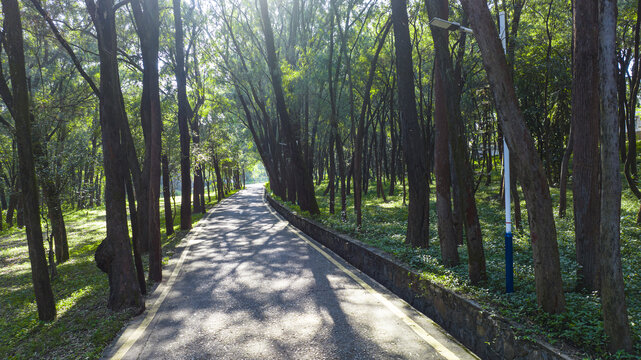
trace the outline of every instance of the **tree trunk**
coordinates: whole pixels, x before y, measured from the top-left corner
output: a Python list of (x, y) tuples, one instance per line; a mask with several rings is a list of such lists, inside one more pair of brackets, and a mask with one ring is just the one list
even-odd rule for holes
[(165, 216), (165, 221), (166, 235), (169, 236), (174, 233), (173, 218), (171, 203), (170, 184), (171, 181), (169, 171), (169, 163), (168, 158), (166, 153), (163, 154), (161, 159), (162, 169), (163, 196), (164, 200)]
[(146, 231), (140, 233), (148, 235), (141, 238), (142, 248), (148, 247), (149, 253), (149, 278), (156, 283), (162, 281), (159, 202), (160, 184), (161, 126), (162, 126), (158, 64), (159, 34), (159, 11), (158, 0), (133, 0), (132, 7), (139, 36), (144, 68), (143, 75), (143, 89), (141, 103), (141, 120), (145, 142), (145, 157), (142, 183), (147, 183), (144, 201), (138, 203), (139, 208), (146, 206), (146, 212), (137, 211), (146, 216), (146, 222), (140, 225), (146, 225)]
[[(345, 179), (345, 161), (341, 136), (338, 130), (338, 122), (336, 86), (338, 82), (340, 64), (342, 56), (338, 55), (337, 68), (334, 75), (333, 57), (334, 47), (334, 24), (335, 8), (330, 15), (330, 37), (328, 67), (328, 84), (330, 99), (330, 124), (333, 143), (330, 139), (330, 149), (333, 147), (336, 151), (336, 155), (338, 162), (338, 172), (340, 184), (341, 206), (341, 219), (346, 221), (346, 202)], [(331, 206), (333, 211), (333, 205), (334, 197), (330, 196)], [(332, 3), (332, 9), (335, 5), (334, 0)]]
[(567, 142), (566, 149), (564, 153), (561, 165), (561, 170), (559, 184), (560, 184), (559, 189), (560, 196), (559, 203), (559, 217), (564, 218), (566, 214), (567, 202), (567, 182), (569, 175), (569, 161), (572, 154), (573, 148), (573, 131), (571, 125), (570, 131)]
[(184, 40), (182, 19), (181, 12), (181, 0), (173, 0), (173, 6), (175, 29), (175, 38), (176, 64), (175, 71), (177, 86), (178, 108), (178, 120), (180, 139), (181, 189), (181, 230), (191, 230), (191, 186), (190, 163), (190, 148), (189, 121), (193, 115), (191, 107), (187, 98), (186, 87), (186, 77), (184, 53)]
[(18, 190), (17, 186), (14, 186), (9, 197), (9, 205), (7, 208), (7, 215), (6, 217), (7, 225), (10, 229), (13, 225), (13, 216), (16, 211), (16, 209), (18, 206)]
[(69, 252), (66, 229), (62, 209), (62, 205), (58, 191), (53, 184), (46, 184), (47, 180), (44, 180), (43, 189), (43, 196), (47, 206), (49, 218), (51, 223), (52, 231), (52, 235), (54, 239), (55, 249), (55, 254), (56, 262), (59, 264), (63, 263), (69, 259)]
[(137, 218), (136, 204), (132, 182), (130, 177), (128, 177), (125, 183), (129, 209), (129, 214), (132, 230), (132, 241), (137, 280), (143, 295), (146, 295), (146, 283), (142, 261), (140, 246), (140, 233)]
[[(478, 284), (487, 280), (486, 268), (481, 229), (474, 194), (474, 176), (469, 159), (468, 142), (465, 135), (465, 127), (461, 117), (460, 106), (461, 89), (460, 85), (460, 75), (456, 73), (450, 57), (448, 35), (446, 31), (432, 27), (432, 35), (434, 42), (439, 72), (434, 74), (441, 77), (441, 84), (446, 95), (448, 133), (452, 163), (455, 175), (453, 185), (458, 192), (462, 219), (465, 228), (466, 242), (468, 253), (468, 274), (472, 284)], [(447, 18), (448, 10), (448, 1), (432, 1), (426, 3), (428, 12), (432, 17), (439, 16)]]
[(450, 267), (458, 265), (460, 261), (457, 249), (457, 240), (452, 217), (452, 212), (450, 188), (451, 187), (448, 134), (446, 101), (445, 97), (446, 95), (442, 86), (440, 76), (436, 76), (434, 80), (434, 113), (435, 135), (435, 154), (434, 158), (435, 162), (436, 192), (436, 201), (438, 221), (438, 231), (443, 265)]
[(621, 180), (618, 154), (617, 121), (617, 97), (616, 78), (617, 66), (615, 56), (616, 50), (617, 0), (599, 0), (599, 32), (600, 108), (601, 205), (600, 210), (601, 298), (605, 332), (608, 338), (609, 350), (613, 353), (619, 350), (631, 351), (632, 347), (625, 297), (624, 286), (621, 264), (620, 241)]
[(400, 115), (401, 141), (408, 170), (409, 196), (408, 221), (406, 242), (413, 246), (427, 248), (429, 244), (429, 191), (427, 165), (424, 152), (424, 140), (419, 126), (416, 106), (414, 78), (406, 1), (402, 0), (391, 0), (392, 12), (392, 21), (394, 29), (396, 62), (396, 66), (398, 81), (397, 89)]
[(99, 171), (97, 175), (96, 179), (94, 183), (96, 187), (96, 192), (95, 196), (96, 202), (96, 206), (101, 206), (102, 198), (102, 184), (103, 172)]
[(24, 219), (24, 198), (22, 193), (21, 191), (18, 195), (17, 211), (16, 220), (16, 224), (19, 229), (23, 228), (25, 224)]
[(280, 119), (285, 140), (290, 150), (291, 154), (294, 175), (297, 184), (299, 197), (298, 199), (301, 210), (309, 211), (312, 214), (318, 214), (319, 210), (315, 195), (315, 191), (311, 174), (307, 169), (305, 160), (304, 160), (300, 149), (299, 140), (292, 124), (285, 100), (284, 93), (282, 86), (282, 76), (276, 54), (274, 43), (273, 33), (269, 16), (268, 6), (266, 0), (259, 0), (262, 22), (262, 28), (265, 39), (266, 52), (273, 90), (276, 100), (276, 106)]
[(391, 146), (391, 153), (389, 166), (390, 170), (390, 174), (389, 175), (390, 179), (389, 190), (388, 195), (391, 196), (395, 195), (395, 186), (398, 168), (397, 159), (397, 140), (395, 127), (394, 114), (393, 112), (390, 112), (390, 124)]
[(223, 179), (222, 176), (219, 161), (216, 156), (214, 159), (214, 166), (216, 177), (217, 197), (217, 201), (220, 202), (224, 197)]
[(4, 42), (9, 65), (12, 87), (13, 104), (12, 109), (16, 131), (15, 136), (18, 148), (19, 174), (21, 189), (24, 199), (24, 209), (27, 228), (26, 233), (32, 277), (39, 319), (45, 321), (52, 321), (56, 316), (56, 309), (49, 277), (40, 222), (38, 191), (36, 179), (33, 153), (29, 98), (29, 91), (26, 77), (22, 26), (19, 6), (17, 0), (2, 0), (2, 10), (4, 17)]
[(599, 108), (598, 41), (598, 3), (594, 1), (574, 1), (574, 36), (572, 110), (572, 125), (575, 139), (581, 139), (573, 142), (573, 190), (576, 254), (579, 265), (577, 272), (577, 288), (591, 291), (599, 290), (599, 248), (598, 250), (600, 220), (599, 163)]
[(552, 209), (552, 202), (544, 169), (535, 147), (532, 137), (524, 122), (507, 64), (495, 25), (492, 20), (486, 2), (482, 0), (462, 0), (463, 9), (470, 19), (483, 58), (483, 62), (494, 97), (500, 123), (509, 148), (519, 166), (516, 168), (518, 178), (523, 187), (528, 210), (534, 261), (535, 279), (538, 305), (549, 313), (559, 313), (565, 310), (565, 301), (560, 270), (560, 263), (555, 224)]
[(115, 12), (113, 0), (98, 0), (97, 4), (90, 0), (85, 0), (89, 13), (96, 28), (100, 61), (100, 119), (102, 135), (104, 169), (106, 181), (105, 192), (107, 236), (99, 246), (95, 255), (98, 267), (109, 275), (110, 292), (107, 306), (115, 311), (134, 306), (141, 312), (145, 306), (140, 287), (136, 279), (131, 246), (128, 234), (125, 195), (125, 186), (127, 175), (123, 164), (127, 159), (121, 139), (125, 137), (122, 125), (128, 123), (126, 116), (118, 71), (116, 30), (115, 23)]

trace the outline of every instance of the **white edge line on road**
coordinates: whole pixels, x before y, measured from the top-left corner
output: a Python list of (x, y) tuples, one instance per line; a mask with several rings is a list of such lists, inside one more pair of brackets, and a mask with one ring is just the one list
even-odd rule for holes
[(148, 311), (143, 320), (136, 329), (128, 333), (129, 329), (125, 331), (122, 336), (124, 340), (118, 351), (109, 359), (114, 360), (121, 360), (132, 346), (137, 342), (154, 318), (169, 292), (172, 288), (187, 256), (189, 252), (191, 240), (202, 231), (202, 226), (199, 226), (201, 221), (210, 217), (219, 207), (226, 199), (215, 205), (214, 209), (203, 217), (187, 236), (184, 240), (186, 244), (180, 258), (175, 266), (169, 279), (166, 284), (161, 283), (158, 288), (163, 287), (160, 295)]
[(301, 232), (273, 210), (269, 204), (268, 205), (263, 198), (263, 202), (271, 214), (280, 221), (287, 223), (287, 227), (295, 234), (307, 244), (318, 252), (343, 272), (355, 281), (372, 295), (389, 310), (401, 320), (417, 334), (422, 339), (438, 352), (442, 356), (449, 360), (455, 360), (460, 358), (427, 332), (423, 328), (387, 299), (379, 292), (368, 284), (358, 276), (344, 266), (325, 251), (314, 243), (307, 239)]

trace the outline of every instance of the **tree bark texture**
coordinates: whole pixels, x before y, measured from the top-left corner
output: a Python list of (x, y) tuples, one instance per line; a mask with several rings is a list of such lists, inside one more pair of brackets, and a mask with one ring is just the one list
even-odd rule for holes
[(498, 115), (505, 138), (512, 155), (520, 166), (516, 168), (518, 178), (523, 187), (528, 211), (534, 262), (537, 302), (547, 313), (559, 313), (565, 310), (565, 301), (560, 270), (560, 263), (555, 224), (552, 209), (552, 202), (543, 165), (537, 153), (532, 136), (526, 126), (521, 113), (511, 77), (495, 25), (492, 21), (486, 1), (481, 0), (462, 0), (463, 9), (470, 19), (483, 59), (484, 65), (493, 94)]
[(187, 230), (191, 229), (191, 187), (189, 121), (193, 115), (192, 110), (187, 97), (186, 88), (186, 77), (184, 47), (184, 35), (182, 18), (181, 13), (181, 0), (173, 0), (173, 6), (175, 30), (175, 38), (176, 64), (175, 71), (177, 86), (178, 108), (178, 120), (180, 139), (181, 189), (181, 230)]
[(397, 87), (400, 116), (401, 140), (407, 166), (409, 189), (409, 200), (407, 234), (406, 241), (414, 247), (429, 247), (429, 191), (427, 165), (424, 152), (424, 140), (418, 122), (415, 93), (414, 79), (406, 0), (391, 0), (392, 14), (392, 21), (394, 29), (396, 64), (398, 83)]
[(599, 155), (599, 109), (598, 36), (598, 1), (573, 1), (573, 11), (574, 25), (572, 111), (572, 136), (581, 140), (573, 142), (573, 190), (576, 254), (579, 265), (577, 277), (577, 288), (592, 291), (599, 290), (599, 251), (598, 247), (600, 222)]
[(621, 183), (618, 151), (617, 92), (616, 76), (617, 68), (615, 55), (616, 49), (617, 0), (599, 0), (599, 40), (600, 100), (600, 134), (601, 146), (600, 150), (601, 168), (601, 212), (600, 231), (601, 279), (601, 298), (605, 332), (608, 339), (609, 350), (613, 353), (621, 349), (630, 351), (632, 347), (625, 297), (623, 278), (621, 265), (620, 238)]
[[(455, 72), (449, 52), (449, 35), (446, 31), (432, 27), (431, 31), (434, 41), (438, 72), (435, 72), (435, 76), (440, 76), (442, 88), (445, 92), (445, 96), (447, 112), (448, 137), (453, 168), (455, 175), (453, 185), (458, 190), (462, 220), (465, 228), (466, 242), (468, 253), (468, 270), (469, 278), (472, 284), (478, 284), (487, 280), (486, 265), (482, 240), (482, 236), (474, 194), (473, 182), (474, 178), (469, 158), (468, 143), (465, 134), (465, 127), (461, 117), (460, 108), (460, 102), (461, 94), (459, 76)], [(448, 10), (448, 1), (427, 1), (428, 14), (447, 18)]]
[(160, 183), (161, 129), (162, 125), (158, 63), (159, 41), (159, 11), (158, 0), (135, 0), (132, 4), (133, 11), (137, 26), (143, 58), (143, 89), (141, 103), (141, 120), (145, 142), (145, 159), (143, 167), (149, 168), (142, 173), (148, 177), (142, 180), (148, 184), (146, 196), (147, 204), (139, 203), (139, 207), (147, 205), (147, 219), (146, 228), (147, 237), (142, 240), (148, 242), (149, 256), (149, 278), (155, 282), (162, 281), (159, 200), (160, 196)]
[(451, 194), (450, 189), (451, 185), (449, 155), (449, 148), (447, 118), (446, 101), (443, 86), (441, 83), (441, 77), (437, 76), (434, 80), (434, 113), (435, 135), (435, 166), (434, 171), (436, 179), (436, 199), (438, 226), (438, 232), (441, 250), (442, 261), (446, 266), (450, 267), (458, 265), (460, 261), (457, 249), (457, 241), (452, 216)]
[(129, 213), (129, 217), (132, 229), (132, 241), (134, 257), (134, 261), (137, 279), (142, 293), (144, 296), (146, 293), (146, 283), (142, 261), (140, 245), (140, 233), (138, 224), (136, 206), (134, 192), (131, 179), (130, 177), (126, 179), (126, 192), (128, 201)]
[(122, 125), (127, 123), (118, 70), (114, 0), (100, 0), (96, 3), (92, 0), (85, 0), (88, 10), (96, 29), (100, 61), (100, 118), (103, 148), (103, 165), (105, 173), (105, 196), (107, 237), (99, 246), (95, 255), (98, 267), (109, 275), (110, 292), (107, 306), (113, 310), (120, 310), (129, 307), (135, 307), (141, 312), (144, 308), (144, 301), (141, 295), (141, 290), (136, 278), (132, 256), (132, 251), (128, 233), (125, 196), (126, 168), (121, 164), (126, 163), (126, 156), (121, 139), (125, 137)]
[(19, 6), (17, 0), (2, 0), (2, 10), (4, 17), (4, 37), (11, 78), (13, 98), (12, 111), (15, 123), (16, 139), (18, 151), (19, 177), (21, 189), (24, 200), (24, 214), (26, 225), (27, 242), (33, 283), (39, 319), (45, 321), (52, 321), (56, 316), (56, 308), (49, 277), (40, 222), (39, 199), (35, 170), (33, 151), (31, 123), (29, 108), (29, 92), (26, 76), (22, 26)]

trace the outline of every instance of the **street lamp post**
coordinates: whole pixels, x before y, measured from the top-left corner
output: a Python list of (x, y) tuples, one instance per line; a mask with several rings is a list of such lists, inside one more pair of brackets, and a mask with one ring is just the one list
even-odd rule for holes
[[(510, 159), (509, 149), (504, 137), (503, 141), (504, 149), (504, 179), (505, 201), (505, 251), (506, 273), (506, 293), (511, 293), (514, 291), (513, 286), (513, 241), (511, 217), (511, 204)], [(504, 51), (506, 54), (506, 16), (505, 12), (499, 12), (499, 36), (500, 36)]]
[(435, 17), (430, 20), (429, 24), (436, 27), (450, 31), (462, 31), (473, 35), (473, 31), (469, 28), (461, 26), (459, 23), (446, 20), (439, 18)]
[[(511, 210), (510, 165), (510, 158), (509, 149), (504, 137), (503, 141), (504, 153), (504, 175), (505, 207), (505, 255), (506, 271), (505, 275), (506, 285), (506, 293), (511, 293), (514, 291), (513, 286), (513, 238), (511, 226)], [(449, 21), (435, 17), (430, 20), (429, 24), (435, 27), (450, 31), (460, 31), (473, 34), (471, 29), (462, 26), (458, 23)], [(499, 33), (505, 54), (506, 51), (506, 17), (505, 12), (500, 12), (499, 17)]]

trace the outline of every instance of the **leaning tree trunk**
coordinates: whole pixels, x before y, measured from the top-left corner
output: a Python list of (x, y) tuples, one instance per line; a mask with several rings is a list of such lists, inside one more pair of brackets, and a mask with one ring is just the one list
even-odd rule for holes
[(297, 183), (298, 202), (302, 210), (308, 211), (312, 214), (319, 214), (319, 210), (315, 195), (315, 191), (313, 181), (311, 174), (307, 169), (307, 165), (301, 153), (299, 142), (286, 105), (282, 83), (282, 76), (277, 57), (274, 42), (273, 32), (269, 15), (267, 0), (259, 0), (262, 23), (262, 28), (265, 40), (266, 53), (268, 65), (271, 77), (272, 86), (276, 100), (276, 106), (280, 119), (285, 140), (289, 149), (293, 166), (292, 170)]
[(23, 34), (19, 6), (17, 0), (2, 0), (2, 10), (4, 17), (4, 42), (10, 70), (13, 102), (12, 110), (15, 123), (15, 134), (18, 150), (19, 174), (21, 189), (24, 199), (24, 208), (28, 249), (35, 295), (39, 319), (45, 321), (53, 320), (56, 315), (55, 303), (49, 277), (40, 222), (38, 190), (36, 179), (32, 142), (31, 125), (29, 110), (29, 91), (26, 77), (23, 38)]
[(625, 297), (623, 277), (621, 265), (620, 238), (621, 183), (618, 150), (617, 98), (616, 77), (617, 67), (615, 55), (616, 51), (617, 0), (600, 0), (598, 45), (599, 43), (600, 97), (600, 134), (601, 146), (600, 150), (601, 164), (600, 250), (601, 260), (601, 298), (605, 332), (608, 338), (609, 350), (613, 353), (619, 350), (631, 351), (632, 347)]
[(92, 0), (85, 0), (90, 15), (96, 29), (100, 62), (100, 118), (103, 148), (103, 165), (106, 180), (105, 191), (106, 215), (106, 225), (107, 235), (96, 251), (96, 261), (99, 268), (109, 275), (110, 292), (107, 306), (113, 310), (120, 310), (129, 307), (135, 307), (141, 312), (145, 306), (140, 287), (136, 278), (132, 255), (132, 250), (128, 233), (125, 195), (126, 169), (121, 165), (127, 161), (122, 140), (124, 131), (121, 126), (128, 123), (126, 118), (118, 71), (114, 0), (100, 0), (96, 3)]
[(463, 9), (470, 18), (477, 42), (481, 51), (484, 65), (494, 97), (500, 123), (508, 146), (517, 163), (517, 176), (523, 188), (530, 220), (530, 229), (534, 260), (535, 280), (538, 304), (548, 313), (560, 313), (566, 308), (560, 269), (560, 263), (555, 224), (553, 214), (551, 197), (543, 165), (535, 147), (532, 136), (526, 126), (519, 107), (512, 80), (495, 25), (492, 20), (487, 4), (484, 0), (462, 0)]
[(409, 189), (408, 221), (406, 242), (413, 246), (427, 248), (429, 244), (429, 190), (427, 166), (424, 151), (424, 140), (419, 125), (416, 104), (413, 67), (412, 63), (411, 42), (409, 34), (407, 8), (405, 0), (391, 0), (392, 12), (392, 21), (394, 29), (396, 62), (396, 67), (398, 79), (398, 84), (397, 88), (400, 114), (401, 140), (407, 166)]

